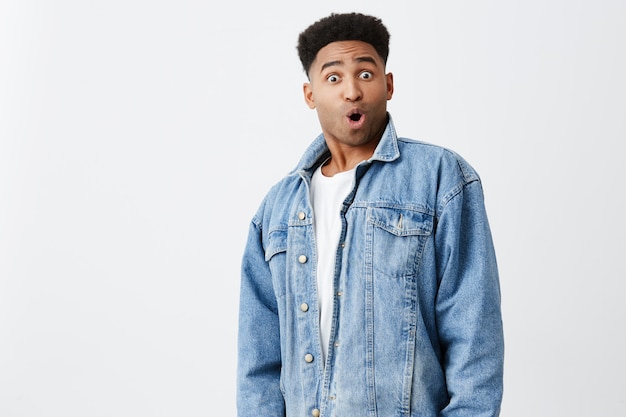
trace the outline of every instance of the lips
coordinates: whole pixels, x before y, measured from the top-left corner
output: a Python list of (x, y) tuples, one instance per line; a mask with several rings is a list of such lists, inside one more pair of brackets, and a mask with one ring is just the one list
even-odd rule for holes
[(353, 128), (357, 128), (361, 127), (364, 123), (365, 119), (365, 113), (358, 109), (352, 109), (346, 116), (348, 124)]

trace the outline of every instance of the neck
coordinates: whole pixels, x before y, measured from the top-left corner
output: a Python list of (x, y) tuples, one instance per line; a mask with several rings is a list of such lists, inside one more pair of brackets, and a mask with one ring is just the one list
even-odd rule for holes
[(352, 169), (361, 162), (370, 158), (373, 154), (373, 150), (368, 152), (363, 152), (360, 150), (359, 152), (345, 153), (331, 153), (331, 157), (327, 160), (321, 168), (322, 172), (325, 176), (333, 176), (338, 173), (348, 171)]

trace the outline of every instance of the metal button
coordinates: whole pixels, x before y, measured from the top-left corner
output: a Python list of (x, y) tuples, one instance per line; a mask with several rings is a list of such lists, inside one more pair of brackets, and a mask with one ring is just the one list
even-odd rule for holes
[(303, 220), (307, 217), (306, 216), (304, 212), (299, 212), (298, 214), (298, 218), (299, 220)]
[(309, 308), (309, 307), (307, 303), (302, 303), (300, 306), (301, 311), (303, 312), (307, 312)]
[(304, 358), (307, 363), (309, 363), (313, 362), (314, 358), (312, 354), (306, 354)]
[(306, 263), (308, 259), (307, 258), (305, 255), (301, 255), (298, 257), (298, 261), (302, 264)]
[(320, 410), (318, 409), (313, 409), (311, 412), (312, 416), (315, 417), (319, 417), (320, 415)]

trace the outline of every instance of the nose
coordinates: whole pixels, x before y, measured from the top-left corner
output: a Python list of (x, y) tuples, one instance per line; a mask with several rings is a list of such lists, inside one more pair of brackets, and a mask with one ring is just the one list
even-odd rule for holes
[(362, 98), (362, 92), (360, 88), (359, 84), (357, 80), (346, 80), (344, 83), (344, 89), (343, 93), (344, 95), (344, 99), (351, 102), (358, 101)]

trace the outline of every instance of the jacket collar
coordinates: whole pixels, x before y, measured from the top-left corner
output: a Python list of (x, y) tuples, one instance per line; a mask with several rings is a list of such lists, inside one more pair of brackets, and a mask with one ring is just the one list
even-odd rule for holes
[[(388, 123), (382, 135), (381, 139), (369, 161), (378, 161), (387, 162), (392, 161), (398, 158), (400, 154), (398, 147), (396, 131), (390, 114), (388, 112)], [(306, 150), (293, 172), (308, 171), (310, 174), (317, 166), (317, 165), (326, 159), (330, 156), (330, 152), (328, 148), (323, 134), (320, 134), (311, 144)]]

